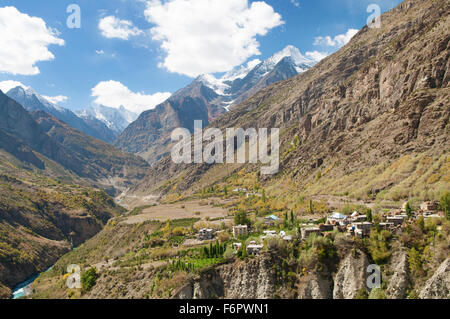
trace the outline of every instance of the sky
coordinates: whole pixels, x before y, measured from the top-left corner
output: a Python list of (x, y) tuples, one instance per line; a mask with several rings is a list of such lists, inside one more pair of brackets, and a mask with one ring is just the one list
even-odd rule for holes
[(242, 0), (41, 0), (0, 0), (0, 89), (4, 91), (19, 84), (25, 87), (31, 87), (37, 92), (62, 107), (78, 110), (97, 104), (118, 108), (122, 105), (129, 110), (138, 113), (154, 107), (191, 82), (199, 75), (207, 73), (218, 75), (240, 65), (268, 58), (288, 45), (295, 45), (304, 56), (317, 61), (334, 52), (347, 43), (355, 33), (363, 27), (372, 13), (367, 11), (369, 4), (377, 4), (384, 13), (399, 4), (400, 0), (275, 0), (254, 1)]

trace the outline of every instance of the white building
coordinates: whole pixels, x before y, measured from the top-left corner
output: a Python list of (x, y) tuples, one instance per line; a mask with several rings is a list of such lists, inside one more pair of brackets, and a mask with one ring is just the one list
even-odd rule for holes
[(239, 225), (237, 226), (233, 226), (233, 237), (235, 238), (239, 238), (240, 236), (244, 236), (248, 234), (248, 226), (246, 225)]
[(334, 213), (327, 217), (327, 222), (330, 224), (334, 224), (345, 225), (348, 217), (338, 212), (334, 212)]
[(197, 239), (202, 241), (205, 240), (210, 240), (214, 238), (214, 233), (213, 229), (207, 229), (205, 228), (200, 230), (197, 236)]

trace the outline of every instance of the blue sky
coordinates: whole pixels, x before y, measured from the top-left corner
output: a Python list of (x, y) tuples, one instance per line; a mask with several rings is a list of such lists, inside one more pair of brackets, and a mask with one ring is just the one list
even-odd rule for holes
[[(144, 105), (156, 103), (188, 84), (196, 75), (226, 71), (234, 66), (256, 59), (263, 60), (290, 44), (295, 46), (304, 54), (311, 52), (331, 53), (344, 44), (340, 42), (351, 29), (360, 29), (367, 23), (367, 5), (378, 4), (384, 12), (399, 4), (401, 0), (267, 0), (258, 2), (243, 0), (149, 0), (57, 0), (0, 0), (0, 36), (7, 45), (0, 49), (0, 81), (17, 81), (34, 88), (38, 93), (53, 98), (62, 106), (74, 109), (82, 109), (96, 102), (113, 106), (120, 101), (132, 110), (141, 111)], [(69, 14), (65, 11), (71, 3), (79, 5), (81, 12), (81, 28), (69, 29), (65, 23)], [(6, 7), (15, 7), (17, 11), (6, 10)], [(233, 30), (237, 24), (242, 28)]]

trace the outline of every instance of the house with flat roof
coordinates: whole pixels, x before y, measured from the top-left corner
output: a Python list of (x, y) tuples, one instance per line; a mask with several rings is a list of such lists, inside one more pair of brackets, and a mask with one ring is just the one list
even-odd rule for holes
[(358, 223), (353, 223), (352, 225), (354, 232), (357, 237), (362, 238), (367, 236), (370, 235), (371, 228), (373, 227), (373, 223), (369, 222), (356, 222)]
[(347, 216), (338, 212), (334, 212), (334, 213), (327, 217), (327, 223), (332, 224), (337, 224), (344, 225), (346, 222), (348, 218)]
[(210, 240), (214, 238), (214, 233), (213, 229), (209, 229), (203, 228), (205, 229), (201, 229), (197, 235), (197, 239), (201, 241), (208, 240)]
[(250, 254), (256, 255), (260, 253), (263, 248), (263, 245), (259, 244), (250, 244), (246, 247), (247, 249), (247, 253)]
[(307, 238), (312, 234), (314, 234), (321, 235), (322, 233), (319, 227), (309, 227), (307, 228), (302, 228), (301, 231), (302, 239), (306, 239)]
[(434, 201), (427, 201), (420, 204), (420, 209), (423, 211), (434, 211), (438, 210), (438, 203)]
[(277, 216), (273, 215), (271, 215), (264, 218), (264, 223), (269, 226), (273, 225), (276, 222), (280, 220)]
[(240, 236), (244, 236), (248, 234), (248, 226), (246, 225), (236, 225), (238, 226), (233, 226), (233, 230), (232, 230), (234, 239), (235, 238), (239, 238)]
[(403, 216), (398, 215), (396, 216), (388, 216), (386, 219), (388, 223), (393, 223), (395, 227), (396, 226), (403, 224), (405, 217)]

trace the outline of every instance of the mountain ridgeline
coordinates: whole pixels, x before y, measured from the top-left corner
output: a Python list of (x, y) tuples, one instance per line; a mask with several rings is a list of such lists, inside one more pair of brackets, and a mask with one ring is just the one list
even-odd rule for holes
[(126, 153), (104, 142), (87, 135), (73, 128), (44, 111), (29, 113), (17, 102), (0, 92), (0, 111), (2, 115), (0, 119), (0, 147), (15, 156), (18, 160), (32, 165), (36, 168), (45, 171), (47, 166), (53, 166), (48, 161), (56, 162), (68, 171), (72, 172), (79, 177), (87, 180), (96, 185), (111, 189), (112, 192), (125, 189), (136, 182), (145, 174), (148, 164), (142, 159), (134, 155)]
[[(398, 201), (413, 196), (424, 199), (436, 199), (443, 190), (448, 189), (448, 154), (450, 82), (449, 46), (450, 34), (449, 4), (444, 1), (406, 1), (383, 15), (381, 29), (364, 28), (344, 47), (305, 72), (290, 79), (270, 85), (235, 106), (210, 126), (224, 129), (228, 127), (280, 128), (280, 174), (273, 176), (260, 176), (260, 181), (268, 186), (287, 181), (306, 195), (330, 194), (365, 199), (386, 199)], [(197, 191), (219, 182), (244, 168), (246, 172), (258, 171), (257, 165), (240, 165), (225, 169), (224, 165), (177, 165), (167, 156), (154, 166), (143, 182), (131, 190), (136, 194)]]
[(259, 63), (255, 66), (241, 66), (225, 74), (219, 79), (211, 75), (203, 75), (194, 80), (191, 84), (177, 92), (166, 101), (155, 108), (141, 114), (137, 120), (128, 126), (114, 144), (126, 151), (138, 154), (145, 158), (152, 165), (156, 163), (169, 153), (172, 145), (170, 135), (175, 128), (182, 127), (193, 131), (194, 120), (202, 120), (205, 126), (219, 118), (238, 103), (244, 100), (259, 90), (279, 81), (288, 79), (312, 67), (316, 63), (302, 56), (296, 47), (289, 46), (265, 61)]
[(24, 107), (28, 111), (43, 111), (50, 114), (74, 128), (79, 130), (88, 135), (109, 143), (113, 142), (120, 132), (116, 132), (110, 129), (102, 122), (96, 119), (91, 118), (87, 121), (69, 110), (53, 104), (38, 94), (30, 88), (24, 89), (23, 87), (19, 86), (6, 92), (6, 94)]

